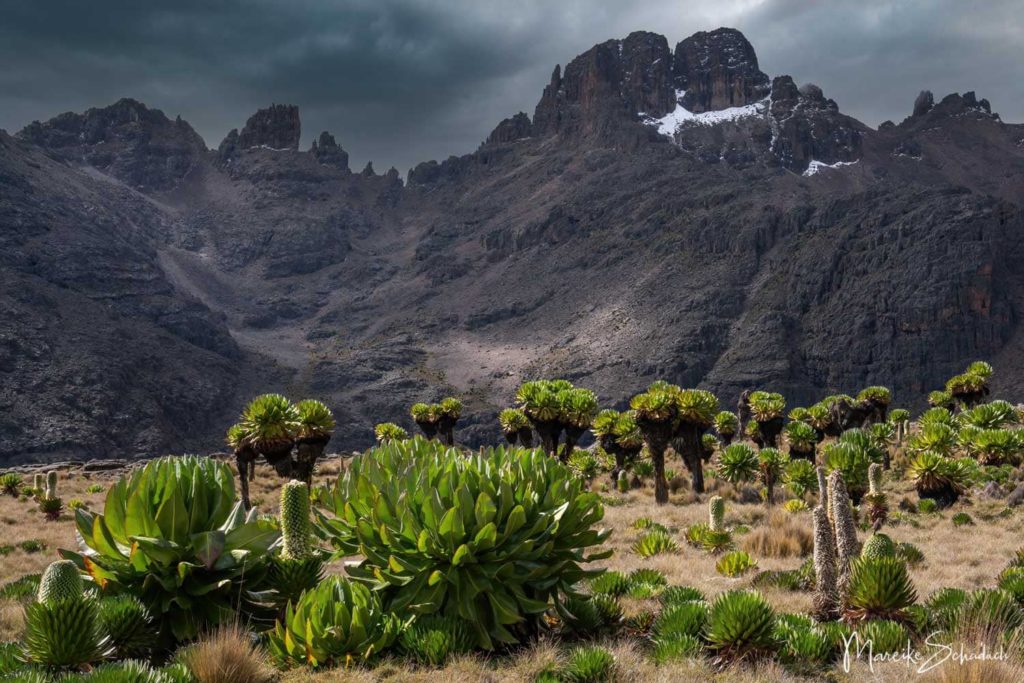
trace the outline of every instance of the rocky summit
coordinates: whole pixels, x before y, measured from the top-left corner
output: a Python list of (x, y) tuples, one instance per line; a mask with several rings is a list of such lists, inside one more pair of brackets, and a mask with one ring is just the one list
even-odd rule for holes
[(367, 446), (376, 421), (410, 423), (409, 404), (457, 394), (467, 406), (456, 437), (470, 444), (498, 436), (497, 414), (523, 378), (564, 377), (596, 391), (603, 405), (620, 407), (655, 378), (713, 390), (729, 405), (748, 387), (781, 391), (795, 405), (880, 382), (893, 386), (895, 403), (911, 407), (972, 359), (989, 360), (997, 369), (992, 391), (1009, 398), (1024, 399), (1024, 275), (1024, 126), (1005, 123), (973, 92), (937, 97), (907, 83), (907, 118), (872, 128), (844, 114), (820, 87), (761, 72), (754, 49), (737, 30), (697, 32), (671, 48), (665, 37), (645, 31), (602, 43), (553, 71), (532, 116), (520, 112), (501, 122), (474, 153), (417, 165), (403, 181), (396, 171), (352, 173), (343, 142), (360, 131), (322, 132), (309, 150), (301, 150), (299, 108), (280, 104), (257, 112), (212, 151), (187, 123), (131, 99), (33, 124), (0, 137), (0, 463), (145, 456), (172, 450), (215, 450), (244, 403), (256, 393), (275, 390), (323, 398), (339, 418), (332, 449)]

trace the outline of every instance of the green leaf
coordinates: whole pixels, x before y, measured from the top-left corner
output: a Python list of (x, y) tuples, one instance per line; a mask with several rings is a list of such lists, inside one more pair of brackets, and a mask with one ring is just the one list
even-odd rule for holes
[(224, 532), (217, 530), (193, 534), (191, 538), (191, 545), (196, 557), (200, 560), (201, 564), (208, 570), (212, 568), (225, 549), (226, 545), (226, 541)]
[(181, 557), (181, 547), (175, 543), (159, 538), (143, 537), (139, 536), (131, 539), (139, 548), (143, 552), (149, 557), (155, 559), (159, 564), (168, 565), (175, 563)]
[(472, 553), (468, 545), (462, 543), (453, 555), (452, 562), (453, 566), (459, 566), (465, 562), (472, 560)]

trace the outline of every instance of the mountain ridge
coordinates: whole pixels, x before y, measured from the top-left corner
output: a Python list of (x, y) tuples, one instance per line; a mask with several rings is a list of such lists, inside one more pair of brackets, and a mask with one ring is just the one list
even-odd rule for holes
[[(338, 417), (337, 447), (367, 446), (374, 422), (389, 420), (411, 425), (406, 406), (452, 392), (464, 397), (468, 408), (460, 432), (470, 444), (498, 436), (494, 417), (522, 378), (558, 374), (597, 391), (603, 403), (619, 406), (655, 378), (714, 389), (728, 406), (743, 388), (781, 389), (793, 404), (874, 383), (892, 383), (898, 402), (918, 406), (926, 392), (974, 357), (994, 361), (1001, 395), (1024, 388), (1014, 362), (1024, 351), (1018, 330), (1024, 290), (1016, 271), (1024, 198), (1024, 126), (1003, 123), (972, 92), (941, 99), (921, 94), (906, 120), (874, 129), (843, 115), (819, 88), (760, 73), (752, 46), (735, 30), (721, 29), (685, 38), (671, 51), (665, 38), (645, 31), (598, 45), (554, 72), (532, 118), (522, 112), (499, 123), (474, 153), (416, 165), (403, 183), (396, 170), (351, 172), (346, 151), (325, 131), (309, 151), (299, 151), (299, 109), (282, 104), (260, 111), (213, 150), (186, 124), (131, 100), (30, 125), (15, 137), (0, 134), (0, 213), (4, 306), (13, 313), (0, 326), (0, 368), (8, 379), (0, 393), (0, 460), (43, 460), (81, 454), (130, 456), (180, 448), (211, 449), (248, 397), (262, 390), (326, 397)], [(654, 122), (680, 111), (667, 135)], [(729, 118), (720, 112), (749, 107), (752, 114)], [(33, 395), (35, 414), (22, 403)]]

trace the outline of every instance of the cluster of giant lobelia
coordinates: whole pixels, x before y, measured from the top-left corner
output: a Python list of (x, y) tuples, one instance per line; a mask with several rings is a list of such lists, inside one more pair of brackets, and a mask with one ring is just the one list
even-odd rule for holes
[(601, 544), (611, 531), (592, 528), (604, 517), (598, 494), (585, 491), (582, 483), (569, 469), (541, 451), (510, 447), (490, 448), (469, 456), (434, 442), (417, 438), (404, 442), (393, 442), (356, 457), (331, 491), (324, 493), (322, 502), (337, 515), (332, 517), (318, 512), (320, 524), (340, 551), (366, 557), (359, 565), (348, 568), (349, 573), (381, 596), (386, 609), (399, 614), (438, 615), (461, 619), (472, 625), (479, 646), (490, 650), (504, 643), (516, 643), (537, 629), (551, 601), (560, 602), (580, 582), (600, 574), (602, 570), (584, 568), (585, 563), (609, 557), (611, 549), (587, 555), (587, 549)]
[(104, 594), (128, 593), (137, 596), (156, 617), (164, 642), (191, 640), (208, 627), (235, 619), (239, 601), (245, 597), (249, 588), (258, 584), (269, 556), (268, 551), (278, 540), (280, 534), (274, 521), (257, 519), (254, 510), (247, 514), (236, 498), (231, 467), (211, 459), (188, 456), (157, 459), (114, 484), (108, 492), (102, 513), (97, 514), (82, 508), (76, 509), (76, 524), (84, 547), (81, 553), (62, 549), (61, 554), (72, 561), (100, 587)]

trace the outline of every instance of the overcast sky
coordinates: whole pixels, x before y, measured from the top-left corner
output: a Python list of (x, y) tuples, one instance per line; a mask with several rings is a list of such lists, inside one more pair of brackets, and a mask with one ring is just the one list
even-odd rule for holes
[(772, 76), (790, 73), (798, 83), (815, 82), (848, 113), (870, 125), (907, 116), (918, 91), (931, 88), (937, 99), (950, 92), (974, 90), (1009, 122), (1024, 122), (1024, 21), (1021, 0), (542, 0), (89, 0), (0, 0), (0, 127), (12, 133), (31, 121), (132, 97), (190, 122), (212, 147), (257, 109), (273, 102), (300, 105), (305, 149), (320, 130), (330, 130), (351, 155), (354, 169), (372, 159), (379, 172), (393, 164), (403, 171), (417, 162), (473, 151), (499, 120), (521, 110), (531, 113), (553, 68), (603, 40), (643, 29), (665, 34), (672, 46), (693, 32), (731, 25), (743, 31), (756, 49), (762, 70)]

